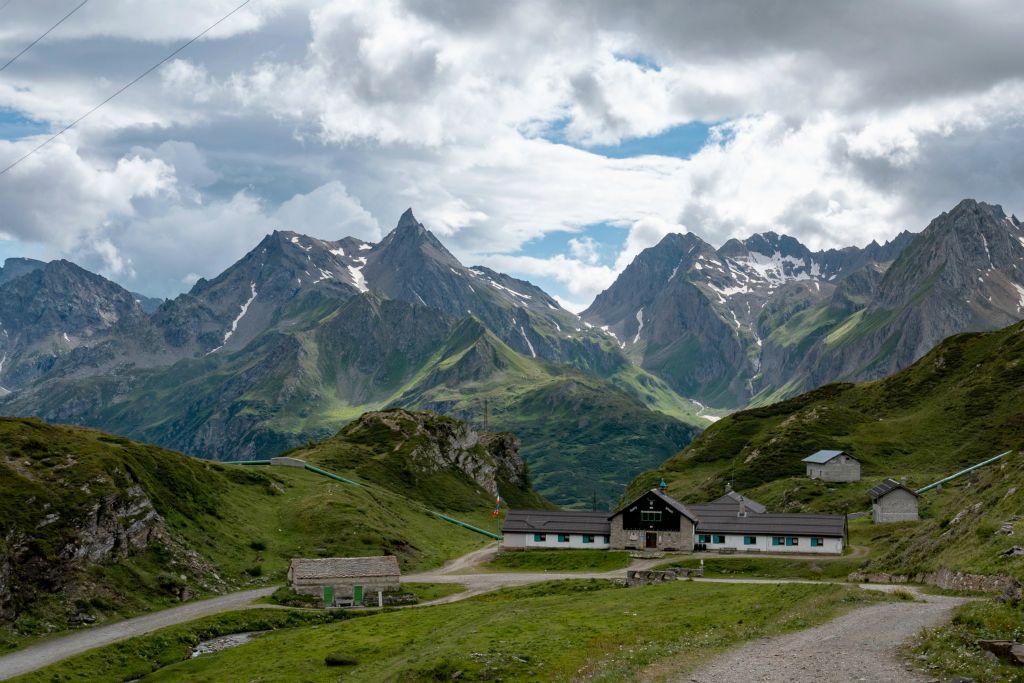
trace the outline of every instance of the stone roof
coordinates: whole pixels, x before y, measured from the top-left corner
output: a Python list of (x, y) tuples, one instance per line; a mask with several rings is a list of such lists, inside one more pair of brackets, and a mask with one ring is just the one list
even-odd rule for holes
[(353, 578), (390, 576), (400, 576), (400, 570), (397, 558), (393, 556), (373, 556), (371, 557), (303, 559), (299, 558), (291, 560), (289, 568), (289, 575), (296, 579), (320, 579)]
[(548, 510), (521, 510), (513, 509), (508, 512), (502, 528), (502, 533), (568, 533), (606, 535), (610, 533), (610, 524), (607, 512)]
[(844, 451), (838, 450), (819, 450), (819, 451), (803, 459), (802, 462), (805, 462), (815, 464), (824, 464), (836, 457), (845, 453)]
[(701, 506), (716, 505), (729, 506), (730, 510), (737, 511), (741, 497), (746, 511), (750, 513), (761, 514), (767, 511), (765, 506), (735, 491), (730, 490), (722, 496)]
[(869, 495), (872, 500), (876, 500), (897, 489), (902, 489), (916, 496), (920, 495), (900, 482), (889, 478), (869, 490)]

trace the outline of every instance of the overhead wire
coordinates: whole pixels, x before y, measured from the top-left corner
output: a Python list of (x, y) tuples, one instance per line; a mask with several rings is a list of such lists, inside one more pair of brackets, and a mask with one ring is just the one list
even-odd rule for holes
[[(65, 15), (48, 29), (0, 67), (1, 72), (23, 55), (55, 29), (85, 5), (90, 0), (82, 0), (82, 2)], [(10, 1), (8, 0), (0, 9), (6, 8)]]
[(250, 3), (253, 0), (245, 0), (233, 9), (185, 43), (181, 45), (158, 62), (127, 83), (94, 107), (86, 112), (0, 171), (0, 176), (4, 175), (13, 168), (49, 144), (57, 138), (118, 96), (208, 33)]

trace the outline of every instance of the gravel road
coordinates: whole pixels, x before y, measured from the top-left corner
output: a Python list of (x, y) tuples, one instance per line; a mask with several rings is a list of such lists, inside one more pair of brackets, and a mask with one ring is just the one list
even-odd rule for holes
[(37, 669), (97, 647), (111, 644), (132, 637), (218, 613), (236, 610), (250, 605), (254, 600), (271, 594), (277, 587), (271, 587), (233, 593), (205, 600), (187, 603), (180, 606), (106, 625), (92, 627), (50, 640), (44, 641), (8, 655), (0, 656), (0, 680), (11, 678)]
[(675, 679), (678, 683), (837, 683), (853, 682), (888, 683), (920, 682), (934, 680), (909, 669), (897, 656), (897, 647), (926, 627), (934, 627), (948, 620), (953, 609), (966, 601), (958, 598), (917, 594), (927, 602), (902, 602), (881, 604), (859, 609), (814, 628), (786, 635), (758, 640), (723, 655), (699, 670)]

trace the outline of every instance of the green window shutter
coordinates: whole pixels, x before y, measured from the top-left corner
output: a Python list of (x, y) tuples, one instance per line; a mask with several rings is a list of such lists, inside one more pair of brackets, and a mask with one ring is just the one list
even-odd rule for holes
[(796, 537), (787, 537), (786, 541), (786, 545), (789, 546), (797, 546), (800, 540)]
[(725, 542), (725, 536), (723, 535), (714, 535), (712, 540), (714, 544), (724, 544)]
[(756, 536), (745, 536), (744, 539), (744, 544), (747, 545), (752, 545), (756, 544), (757, 541)]
[(772, 538), (772, 545), (775, 546), (780, 546), (784, 544), (784, 537), (776, 536)]
[(608, 535), (606, 535), (603, 537), (605, 545), (606, 544), (610, 544), (610, 536)]
[(534, 541), (536, 542), (540, 542), (544, 540), (544, 539), (543, 535), (539, 533), (535, 533), (534, 536)]

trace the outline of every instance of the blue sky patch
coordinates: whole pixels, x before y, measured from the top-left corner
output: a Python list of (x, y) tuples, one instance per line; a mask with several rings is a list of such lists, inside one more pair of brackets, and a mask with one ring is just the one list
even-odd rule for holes
[(549, 232), (524, 244), (518, 252), (523, 255), (540, 258), (549, 258), (559, 254), (571, 255), (569, 243), (571, 239), (581, 240), (586, 238), (592, 239), (596, 245), (596, 251), (599, 256), (598, 264), (611, 265), (621, 250), (628, 235), (628, 231), (621, 227), (616, 227), (608, 223), (599, 223), (586, 226), (576, 232), (562, 231)]
[(24, 116), (18, 112), (7, 108), (0, 108), (0, 139), (13, 140), (49, 131), (49, 123), (34, 120)]
[(622, 140), (618, 145), (606, 145), (586, 146), (570, 141), (564, 133), (571, 120), (568, 117), (553, 121), (542, 138), (558, 144), (563, 144), (610, 158), (625, 158), (648, 155), (672, 156), (686, 160), (702, 149), (709, 140), (712, 124), (700, 122), (692, 122), (671, 127), (656, 135)]

